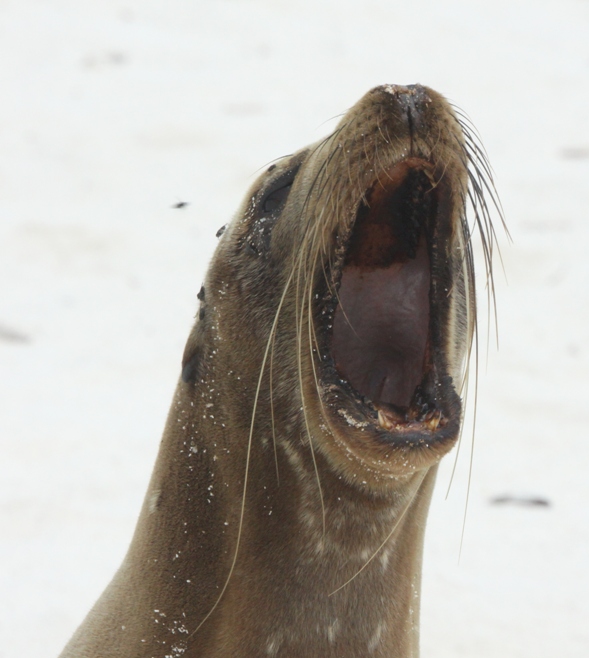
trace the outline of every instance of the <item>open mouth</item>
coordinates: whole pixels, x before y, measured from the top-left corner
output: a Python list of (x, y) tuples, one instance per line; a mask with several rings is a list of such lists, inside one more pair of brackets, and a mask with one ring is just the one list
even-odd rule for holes
[(381, 430), (380, 438), (389, 441), (400, 435), (411, 442), (429, 437), (434, 433), (447, 434), (444, 430), (453, 414), (447, 393), (456, 398), (449, 376), (442, 376), (446, 364), (440, 362), (440, 306), (434, 298), (441, 286), (434, 284), (434, 274), (439, 271), (435, 242), (439, 235), (441, 186), (432, 186), (431, 165), (417, 158), (411, 158), (396, 165), (380, 177), (365, 194), (358, 210), (342, 263), (330, 343), (330, 354), (339, 386), (363, 419)]

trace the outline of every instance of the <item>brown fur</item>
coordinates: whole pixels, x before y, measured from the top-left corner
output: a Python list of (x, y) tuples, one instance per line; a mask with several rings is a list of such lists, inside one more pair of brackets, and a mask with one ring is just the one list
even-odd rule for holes
[[(247, 195), (241, 210), (222, 236), (205, 281), (199, 318), (187, 342), (183, 376), (177, 387), (156, 464), (131, 546), (115, 577), (65, 649), (61, 658), (167, 657), (248, 658), (259, 656), (357, 658), (361, 656), (414, 657), (418, 655), (419, 592), (424, 528), (438, 461), (457, 442), (461, 413), (459, 396), (475, 320), (471, 252), (464, 216), (469, 164), (474, 158), (454, 112), (439, 94), (426, 88), (385, 86), (370, 91), (345, 115), (334, 134), (286, 159), (262, 175)], [(432, 278), (431, 303), (436, 314), (435, 363), (450, 392), (438, 403), (449, 423), (429, 433), (417, 422), (418, 441), (378, 427), (376, 407), (364, 406), (330, 380), (318, 355), (329, 349), (329, 331), (322, 326), (321, 301), (335, 295), (345, 247), (366, 190), (402, 170), (395, 166), (404, 161), (426, 173), (436, 191), (443, 221), (434, 231), (440, 267)], [(296, 166), (300, 167), (269, 238), (258, 218), (257, 203), (277, 179)]]

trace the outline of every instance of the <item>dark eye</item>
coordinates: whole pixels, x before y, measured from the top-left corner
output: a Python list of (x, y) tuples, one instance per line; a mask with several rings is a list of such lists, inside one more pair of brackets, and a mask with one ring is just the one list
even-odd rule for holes
[(277, 221), (286, 202), (299, 167), (297, 166), (279, 176), (268, 188), (257, 203), (257, 208), (250, 223), (248, 232), (240, 244), (253, 256), (261, 256), (268, 252), (270, 245), (272, 229)]
[(264, 213), (271, 213), (282, 208), (284, 205), (291, 189), (292, 185), (292, 180), (290, 182), (277, 189), (275, 189), (265, 196), (262, 207)]
[(285, 172), (275, 180), (265, 193), (260, 203), (259, 208), (264, 215), (278, 213), (284, 207), (299, 167)]

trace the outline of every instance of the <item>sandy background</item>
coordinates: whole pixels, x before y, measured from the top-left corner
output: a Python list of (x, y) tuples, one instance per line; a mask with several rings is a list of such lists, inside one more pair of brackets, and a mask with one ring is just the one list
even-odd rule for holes
[[(106, 584), (126, 550), (150, 472), (196, 305), (196, 294), (215, 243), (215, 230), (230, 218), (259, 167), (326, 134), (337, 116), (375, 84), (420, 82), (436, 88), (467, 111), (479, 129), (493, 165), (514, 244), (501, 239), (507, 280), (496, 263), (501, 349), (491, 348), (481, 377), (473, 473), (462, 555), (458, 564), (468, 471), (468, 444), (464, 445), (448, 500), (444, 500), (452, 458), (447, 460), (430, 517), (424, 569), (422, 635), (423, 657), (584, 658), (589, 654), (589, 439), (585, 414), (588, 407), (589, 169), (589, 2), (583, 0), (412, 1), (388, 0), (204, 0), (130, 1), (2, 0), (0, 14), (0, 658), (55, 657)], [(543, 498), (549, 506), (492, 505), (494, 497)], [(184, 209), (170, 208), (177, 201), (191, 202)]]

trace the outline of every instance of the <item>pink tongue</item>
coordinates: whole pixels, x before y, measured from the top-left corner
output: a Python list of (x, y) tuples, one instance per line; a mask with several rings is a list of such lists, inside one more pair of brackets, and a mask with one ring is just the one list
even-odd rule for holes
[(375, 402), (379, 401), (400, 406), (408, 406), (416, 386), (421, 382), (429, 327), (429, 301), (430, 267), (425, 239), (422, 235), (415, 259), (394, 263), (384, 268), (365, 268), (351, 264), (344, 268), (339, 293), (339, 303), (335, 313), (332, 351), (337, 368), (358, 392)]

